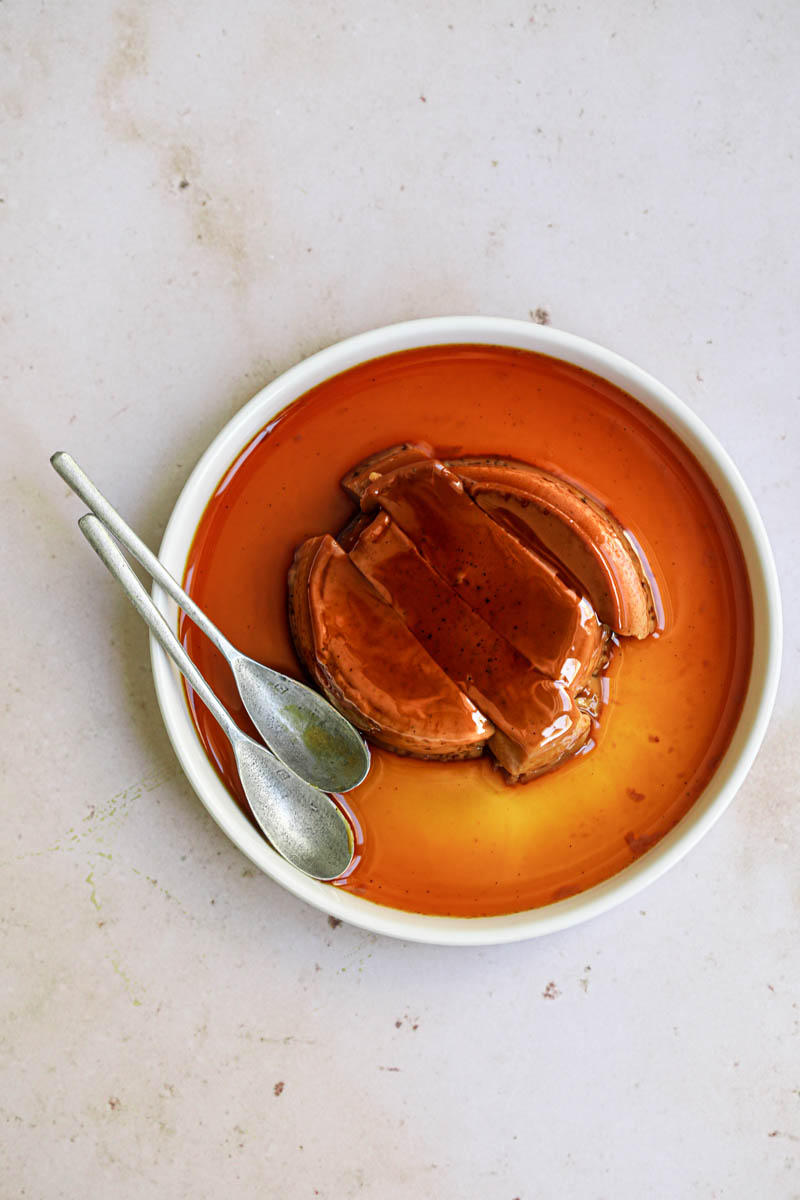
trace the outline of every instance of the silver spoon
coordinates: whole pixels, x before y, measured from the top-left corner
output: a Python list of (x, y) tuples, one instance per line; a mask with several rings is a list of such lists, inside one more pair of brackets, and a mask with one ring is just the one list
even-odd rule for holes
[(50, 460), (55, 470), (113, 534), (213, 643), (229, 664), (245, 707), (256, 728), (275, 755), (302, 779), (325, 792), (346, 792), (363, 781), (370, 768), (370, 751), (355, 729), (327, 700), (307, 686), (248, 657), (234, 647), (180, 586), (155, 555), (138, 537), (72, 458), (66, 452), (56, 452)]
[(264, 747), (243, 733), (236, 725), (179, 642), (102, 522), (95, 515), (87, 514), (78, 521), (82, 532), (112, 574), (120, 583), (133, 606), (215, 718), (231, 743), (244, 790), (254, 816), (275, 850), (301, 871), (319, 880), (329, 880), (342, 875), (352, 860), (354, 844), (348, 820), (330, 797), (299, 778)]

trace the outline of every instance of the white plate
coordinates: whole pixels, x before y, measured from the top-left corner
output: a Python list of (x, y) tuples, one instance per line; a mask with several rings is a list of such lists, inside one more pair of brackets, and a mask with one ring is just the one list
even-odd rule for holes
[[(782, 635), (779, 587), (768, 539), (752, 497), (730, 458), (695, 414), (662, 384), (620, 356), (584, 339), (546, 327), (501, 318), (449, 317), (418, 320), (386, 327), (345, 340), (302, 361), (263, 389), (225, 426), (194, 468), (172, 512), (159, 553), (172, 575), (181, 579), (191, 542), (206, 505), (223, 474), (253, 436), (281, 410), (312, 387), (366, 360), (427, 345), (462, 343), (494, 344), (544, 353), (589, 370), (621, 388), (656, 414), (688, 446), (714, 483), (737, 531), (748, 569), (754, 606), (754, 643), (753, 666), (746, 700), (733, 739), (711, 782), (679, 824), (642, 857), (610, 879), (578, 895), (544, 907), (502, 916), (462, 918), (419, 915), (382, 906), (306, 877), (276, 854), (242, 813), (209, 763), (189, 713), (178, 672), (151, 638), (151, 656), (157, 696), (167, 731), (186, 775), (212, 817), (254, 864), (297, 896), (334, 916), (377, 933), (430, 943), (470, 945), (510, 942), (555, 931), (595, 916), (635, 894), (684, 856), (719, 818), (742, 783), (761, 744), (773, 706), (778, 681)], [(177, 609), (157, 586), (152, 595), (174, 629), (177, 625)]]

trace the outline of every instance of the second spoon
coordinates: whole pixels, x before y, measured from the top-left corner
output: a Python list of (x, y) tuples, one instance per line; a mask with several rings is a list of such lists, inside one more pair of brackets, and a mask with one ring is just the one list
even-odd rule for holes
[(300, 779), (268, 750), (240, 730), (178, 641), (104, 525), (91, 513), (78, 520), (81, 531), (111, 573), (121, 585), (131, 603), (213, 715), (230, 741), (244, 791), (255, 819), (278, 853), (303, 872), (319, 880), (331, 880), (342, 874), (352, 861), (354, 842), (348, 821), (331, 797)]

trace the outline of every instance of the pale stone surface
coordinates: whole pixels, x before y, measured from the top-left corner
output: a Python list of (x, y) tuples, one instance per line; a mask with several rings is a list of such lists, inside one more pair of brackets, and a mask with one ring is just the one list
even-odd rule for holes
[[(796, 4), (568, 3), (216, 3), (5, 0), (1, 5), (0, 334), (4, 651), (1, 1165), (3, 1197), (399, 1197), (614, 1200), (800, 1196), (800, 963), (798, 957), (798, 778), (797, 487), (799, 386), (797, 221), (800, 21)], [(464, 311), (526, 317), (540, 309), (557, 325), (613, 347), (674, 387), (717, 433), (748, 479), (774, 542), (789, 620), (779, 707), (758, 762), (731, 810), (687, 859), (633, 902), (564, 935), (493, 950), (451, 950), (392, 942), (329, 921), (253, 871), (207, 816), (178, 771), (155, 705), (144, 629), (78, 540), (77, 505), (46, 463), (55, 448), (70, 448), (151, 544), (156, 543), (184, 479), (210, 438), (243, 401), (288, 364), (344, 335), (402, 318)]]

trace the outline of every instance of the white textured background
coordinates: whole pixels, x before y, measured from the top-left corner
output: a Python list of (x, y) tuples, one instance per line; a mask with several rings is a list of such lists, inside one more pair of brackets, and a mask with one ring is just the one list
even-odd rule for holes
[[(554, 3), (351, 0), (326, 3), (0, 1), (0, 400), (2, 404), (3, 836), (0, 1194), (4, 1197), (207, 1197), (654, 1200), (800, 1198), (800, 1020), (798, 756), (797, 505), (800, 397), (798, 215), (800, 8), (792, 1)], [(442, 950), (380, 939), (329, 921), (254, 872), (210, 821), (178, 771), (155, 707), (144, 629), (80, 542), (74, 522), (81, 509), (46, 463), (55, 448), (69, 448), (152, 544), (196, 458), (231, 413), (280, 370), (339, 337), (400, 318), (460, 312), (526, 317), (541, 308), (556, 325), (608, 345), (650, 370), (686, 399), (715, 431), (747, 477), (774, 541), (789, 620), (779, 706), (757, 766), (727, 816), (684, 862), (637, 899), (590, 924), (549, 939), (493, 950)]]

